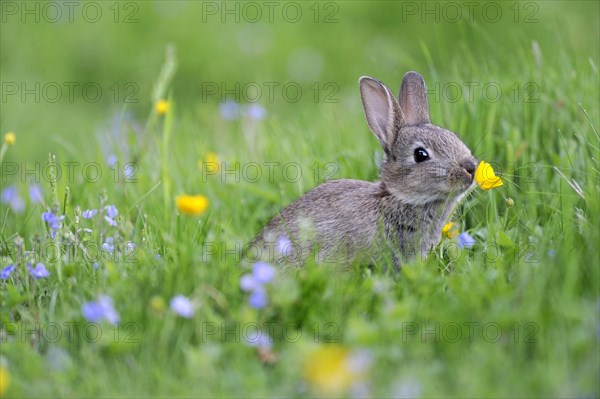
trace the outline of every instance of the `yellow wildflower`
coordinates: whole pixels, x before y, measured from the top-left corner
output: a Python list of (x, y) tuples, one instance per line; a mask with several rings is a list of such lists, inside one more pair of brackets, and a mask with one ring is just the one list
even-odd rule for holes
[(215, 173), (219, 171), (220, 167), (220, 161), (219, 157), (216, 153), (212, 152), (208, 152), (204, 158), (198, 161), (198, 165), (199, 169), (208, 168), (210, 168), (210, 173)]
[(153, 296), (150, 300), (149, 304), (150, 308), (154, 313), (159, 314), (163, 313), (166, 308), (166, 303), (164, 299), (160, 296)]
[(500, 177), (496, 176), (492, 166), (484, 161), (481, 161), (475, 173), (475, 181), (483, 190), (487, 190), (499, 187), (503, 185), (503, 183)]
[(14, 132), (10, 131), (6, 133), (4, 137), (4, 141), (7, 145), (11, 145), (15, 144), (16, 140), (16, 136)]
[(202, 195), (181, 195), (176, 197), (176, 204), (177, 208), (182, 214), (191, 215), (199, 215), (203, 213), (208, 207), (209, 203), (208, 198)]
[(326, 396), (338, 396), (342, 395), (356, 383), (360, 382), (365, 379), (369, 364), (369, 359), (360, 359), (360, 356), (356, 356), (347, 348), (337, 345), (323, 345), (310, 354), (304, 366), (304, 375), (307, 380), (315, 391)]
[(447, 222), (449, 223), (445, 224), (442, 230), (442, 236), (451, 239), (455, 237), (459, 234), (458, 231), (453, 222)]
[(155, 110), (157, 114), (162, 115), (166, 114), (168, 112), (169, 108), (169, 102), (165, 100), (159, 100), (156, 104), (155, 106)]
[(10, 385), (10, 374), (7, 369), (1, 366), (0, 367), (0, 397), (4, 397), (5, 393), (6, 393)]

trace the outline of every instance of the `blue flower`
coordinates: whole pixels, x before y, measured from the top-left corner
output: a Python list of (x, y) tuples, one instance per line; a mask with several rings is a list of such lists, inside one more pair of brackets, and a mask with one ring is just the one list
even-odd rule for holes
[(476, 242), (476, 241), (468, 232), (464, 232), (458, 235), (458, 244), (459, 248), (470, 248), (474, 246)]
[(253, 269), (253, 275), (256, 280), (259, 284), (263, 284), (267, 283), (271, 281), (275, 275), (275, 268), (268, 263), (264, 262), (255, 262)]
[(104, 251), (112, 254), (114, 251), (115, 247), (114, 242), (114, 238), (110, 237), (107, 237), (101, 247)]
[(114, 205), (109, 205), (105, 207), (107, 214), (111, 219), (113, 219), (118, 215), (118, 211)]
[(249, 301), (249, 305), (254, 308), (257, 309), (261, 309), (265, 307), (268, 303), (268, 298), (266, 293), (262, 287), (257, 289), (256, 289), (250, 294)]
[(30, 265), (32, 264), (27, 264), (27, 267), (31, 275), (36, 279), (45, 278), (49, 276), (50, 274), (42, 263), (37, 263), (36, 267), (34, 268)]
[(185, 318), (190, 318), (194, 315), (195, 309), (194, 305), (191, 300), (186, 297), (182, 295), (177, 295), (171, 299), (170, 303), (170, 307), (172, 311), (181, 316)]
[(119, 322), (120, 318), (118, 314), (113, 305), (112, 297), (111, 299), (108, 295), (103, 295), (99, 297), (97, 302), (87, 302), (83, 304), (82, 309), (83, 316), (90, 322), (98, 322), (102, 320), (106, 320), (111, 324), (115, 324)]
[(273, 340), (268, 333), (264, 332), (259, 328), (254, 336), (254, 334), (247, 335), (249, 334), (244, 334), (244, 340), (246, 344), (252, 347), (256, 347), (260, 348), (269, 349), (272, 347)]
[(106, 161), (108, 165), (109, 166), (113, 166), (116, 162), (117, 164), (118, 159), (116, 155), (115, 154), (111, 154), (107, 157)]
[(29, 187), (29, 194), (30, 198), (33, 203), (42, 203), (43, 201), (43, 193), (40, 186), (36, 183), (32, 183)]
[(246, 116), (250, 117), (250, 119), (256, 120), (260, 120), (264, 119), (266, 115), (266, 111), (265, 108), (258, 104), (252, 104), (248, 106), (247, 106), (242, 109), (243, 114)]
[(20, 196), (16, 187), (14, 186), (7, 186), (1, 193), (0, 198), (0, 202), (8, 204), (15, 213), (21, 213), (25, 210), (25, 205), (24, 201)]
[(105, 214), (104, 218), (107, 223), (111, 226), (117, 226), (117, 224), (113, 219), (106, 215)]
[(238, 118), (240, 114), (240, 107), (238, 103), (229, 100), (221, 103), (219, 107), (219, 111), (223, 119), (230, 120), (234, 120)]
[(280, 237), (279, 237), (275, 243), (275, 251), (276, 251), (278, 255), (289, 256), (292, 249), (292, 244), (288, 237), (282, 236)]
[(241, 277), (240, 282), (240, 288), (245, 292), (250, 292), (254, 291), (257, 287), (261, 286), (260, 285), (256, 280), (253, 275), (249, 274), (246, 274)]
[(50, 228), (51, 230), (51, 235), (54, 239), (56, 231), (62, 227), (62, 222), (65, 218), (66, 217), (64, 215), (60, 216), (61, 217), (57, 216), (51, 212), (45, 212), (43, 213), (42, 214), (42, 220), (46, 222)]
[(15, 265), (11, 265), (7, 266), (0, 271), (0, 279), (1, 279), (5, 280), (9, 278), (10, 274), (15, 270)]
[(90, 209), (92, 210), (86, 210), (82, 212), (82, 217), (85, 219), (91, 219), (97, 214), (98, 210), (94, 209)]

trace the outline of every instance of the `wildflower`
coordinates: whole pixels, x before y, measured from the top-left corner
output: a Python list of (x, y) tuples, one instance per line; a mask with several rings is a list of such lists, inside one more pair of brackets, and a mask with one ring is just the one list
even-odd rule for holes
[(10, 386), (11, 380), (10, 374), (8, 370), (4, 367), (0, 365), (0, 397), (4, 397), (4, 395), (7, 391)]
[(158, 115), (163, 115), (167, 113), (170, 105), (169, 102), (163, 99), (164, 100), (159, 100), (155, 105), (155, 110)]
[(347, 348), (337, 345), (323, 345), (309, 354), (304, 366), (304, 375), (306, 379), (311, 385), (314, 390), (326, 396), (338, 396), (342, 395), (354, 386), (361, 383), (366, 379), (366, 375), (371, 365), (371, 357), (366, 353), (357, 352), (353, 353)]
[(83, 304), (82, 309), (82, 314), (88, 321), (93, 322), (98, 322), (102, 320), (106, 320), (111, 324), (115, 324), (119, 322), (120, 318), (118, 314), (113, 305), (112, 298), (106, 295), (101, 295), (96, 302), (87, 302)]
[(130, 241), (128, 241), (125, 246), (124, 251), (125, 254), (128, 255), (132, 254), (134, 251), (136, 247), (136, 244)]
[(114, 242), (114, 238), (110, 237), (106, 237), (104, 242), (101, 247), (104, 251), (112, 254), (114, 251), (115, 247)]
[(450, 223), (445, 224), (442, 230), (442, 236), (451, 239), (457, 236), (458, 234), (457, 228), (455, 228), (455, 224), (452, 222), (448, 222)]
[(105, 208), (107, 215), (112, 219), (113, 219), (118, 215), (118, 211), (116, 207), (113, 205), (107, 205)]
[(271, 281), (275, 275), (275, 268), (271, 265), (265, 262), (255, 262), (253, 269), (253, 275), (258, 283), (263, 284), (267, 283)]
[(249, 297), (248, 302), (250, 306), (256, 309), (262, 309), (266, 307), (268, 303), (268, 298), (266, 293), (262, 287), (259, 288), (254, 290), (253, 290)]
[(27, 267), (30, 273), (36, 280), (41, 278), (45, 278), (49, 276), (50, 274), (42, 263), (37, 263), (36, 267), (34, 268), (30, 265), (32, 264), (27, 264)]
[(176, 204), (177, 208), (182, 214), (191, 215), (199, 215), (205, 212), (208, 207), (209, 203), (208, 198), (202, 195), (181, 195), (176, 197)]
[(113, 227), (117, 226), (117, 225), (116, 221), (115, 221), (107, 215), (105, 215), (104, 218), (107, 223), (111, 226)]
[(15, 270), (15, 265), (11, 265), (7, 266), (0, 271), (0, 279), (1, 279), (5, 280), (9, 278), (10, 274)]
[(458, 244), (459, 248), (469, 248), (473, 247), (476, 242), (476, 240), (467, 232), (462, 232), (458, 237)]
[(289, 238), (285, 236), (281, 236), (276, 240), (275, 245), (275, 252), (281, 255), (285, 256), (289, 255), (292, 249), (292, 244)]
[(151, 310), (154, 312), (158, 314), (162, 313), (165, 309), (166, 306), (165, 301), (161, 296), (153, 296), (150, 300), (149, 305)]
[(269, 334), (265, 332), (261, 329), (257, 327), (256, 334), (244, 334), (244, 340), (246, 344), (252, 347), (264, 348), (269, 349), (272, 347), (272, 343), (273, 341)]
[(96, 270), (100, 267), (99, 266), (98, 262), (94, 262), (93, 265), (93, 269)]
[(203, 160), (198, 161), (198, 167), (201, 169), (205, 168), (210, 166), (210, 173), (215, 173), (219, 171), (220, 167), (220, 162), (219, 158), (217, 154), (213, 152), (208, 152)]
[(219, 111), (223, 119), (230, 120), (234, 120), (238, 118), (240, 114), (240, 108), (239, 104), (233, 101), (226, 101), (221, 103), (219, 107)]
[(33, 203), (39, 203), (43, 202), (43, 194), (40, 186), (36, 183), (32, 183), (29, 187), (29, 194), (30, 198)]
[(16, 141), (16, 135), (14, 132), (10, 131), (4, 135), (4, 142), (8, 145), (14, 145)]
[(22, 213), (25, 208), (25, 204), (23, 200), (20, 196), (16, 187), (11, 185), (5, 188), (2, 192), (0, 196), (0, 202), (8, 204), (12, 210), (16, 213)]
[(51, 230), (51, 235), (54, 239), (57, 229), (58, 230), (63, 227), (62, 226), (62, 222), (65, 218), (65, 216), (64, 215), (58, 216), (51, 212), (46, 212), (42, 213), (42, 220), (45, 221)]
[(250, 105), (242, 108), (242, 113), (246, 116), (247, 116), (251, 119), (256, 120), (260, 120), (264, 119), (266, 115), (266, 111), (265, 108), (258, 104), (252, 104)]
[(264, 288), (264, 284), (271, 282), (277, 272), (274, 267), (268, 263), (264, 262), (255, 262), (252, 273), (243, 275), (240, 280), (240, 287), (243, 291), (251, 293), (248, 302), (250, 306), (256, 309), (263, 309), (268, 303), (268, 297)]
[(114, 154), (110, 154), (106, 159), (108, 166), (113, 166), (116, 162), (117, 164), (118, 159), (116, 155)]
[(481, 161), (475, 173), (475, 181), (483, 190), (487, 190), (499, 187), (503, 185), (503, 183), (500, 177), (496, 176), (492, 166), (484, 161)]
[(548, 252), (548, 256), (553, 258), (553, 256), (554, 258), (556, 254), (556, 250), (552, 248), (552, 250), (551, 248)]
[(92, 219), (98, 212), (98, 210), (94, 209), (90, 209), (92, 210), (84, 210), (82, 213), (82, 217), (85, 219)]
[(194, 306), (191, 300), (186, 297), (182, 295), (177, 295), (171, 299), (170, 303), (170, 307), (172, 311), (181, 316), (185, 318), (191, 318), (195, 312)]
[(506, 199), (505, 203), (507, 207), (512, 207), (514, 204), (514, 200), (510, 197)]
[[(136, 170), (135, 166), (131, 163), (127, 163), (123, 168), (124, 172), (124, 175), (126, 179), (132, 179), (135, 174)], [(136, 181), (131, 181), (134, 182)]]

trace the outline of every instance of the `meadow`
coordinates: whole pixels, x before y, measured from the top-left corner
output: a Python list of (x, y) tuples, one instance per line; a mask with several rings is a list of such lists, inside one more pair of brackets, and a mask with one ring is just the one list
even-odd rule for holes
[[(593, 1), (460, 2), (201, 2), (197, 1), (81, 2), (3, 1), (0, 5), (1, 146), (0, 251), (0, 396), (12, 397), (598, 397), (600, 368), (600, 100), (600, 4)], [(376, 181), (382, 150), (366, 123), (357, 88), (360, 75), (378, 77), (397, 93), (403, 74), (411, 69), (420, 72), (427, 83), (432, 122), (456, 132), (479, 159), (491, 163), (504, 185), (491, 190), (474, 189), (451, 217), (455, 230), (474, 239), (467, 245), (457, 237), (445, 237), (428, 259), (415, 259), (397, 271), (382, 265), (344, 269), (310, 260), (300, 269), (242, 260), (244, 248), (276, 212), (324, 180), (346, 178)]]

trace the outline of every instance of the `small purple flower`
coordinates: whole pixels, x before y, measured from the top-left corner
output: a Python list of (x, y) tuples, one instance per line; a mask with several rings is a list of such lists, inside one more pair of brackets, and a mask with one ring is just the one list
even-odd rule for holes
[(46, 222), (50, 228), (51, 230), (51, 236), (55, 238), (55, 235), (56, 231), (62, 227), (62, 222), (65, 218), (66, 217), (64, 215), (60, 216), (61, 217), (57, 216), (51, 212), (45, 212), (43, 213), (42, 214), (42, 220)]
[(15, 270), (15, 265), (11, 265), (7, 266), (0, 271), (0, 279), (1, 279), (5, 280), (9, 278), (10, 274)]
[(256, 347), (260, 348), (269, 349), (272, 347), (273, 340), (268, 333), (264, 332), (259, 328), (255, 334), (250, 332), (244, 335), (244, 340), (246, 344), (252, 347)]
[(292, 244), (288, 237), (284, 236), (280, 236), (275, 243), (275, 251), (276, 251), (278, 255), (289, 256), (292, 249)]
[(266, 293), (262, 287), (261, 288), (255, 289), (251, 294), (249, 298), (248, 302), (250, 306), (256, 309), (261, 309), (265, 307), (268, 303), (268, 298)]
[(554, 258), (556, 254), (556, 250), (552, 248), (552, 250), (551, 248), (548, 252), (548, 256), (553, 258), (553, 256)]
[(117, 226), (117, 223), (111, 218), (109, 216), (105, 215), (104, 218), (105, 220), (109, 225), (114, 227)]
[(240, 288), (245, 292), (251, 292), (255, 290), (256, 288), (260, 286), (260, 285), (256, 280), (254, 276), (250, 274), (246, 274), (241, 277), (240, 282)]
[(114, 239), (111, 237), (107, 237), (101, 247), (104, 251), (112, 254), (114, 251), (115, 247), (114, 243)]
[(45, 278), (49, 276), (50, 274), (42, 263), (37, 263), (36, 267), (34, 268), (29, 264), (27, 264), (27, 267), (31, 275), (36, 279)]
[(118, 211), (116, 207), (113, 205), (109, 205), (105, 207), (108, 217), (109, 217), (112, 219), (113, 219), (118, 215)]
[(190, 318), (194, 315), (195, 309), (194, 305), (191, 300), (186, 297), (182, 295), (177, 295), (171, 299), (170, 303), (170, 307), (172, 311), (181, 316), (185, 318)]
[(459, 248), (470, 248), (474, 246), (476, 242), (476, 241), (468, 232), (464, 232), (458, 235), (458, 244)]
[(91, 210), (86, 210), (82, 212), (82, 217), (85, 219), (92, 219), (98, 212), (98, 210), (94, 209), (89, 209)]
[(42, 203), (43, 201), (43, 193), (40, 186), (36, 183), (32, 183), (29, 187), (29, 194), (30, 198), (33, 203)]
[(220, 104), (219, 111), (223, 119), (230, 120), (234, 120), (238, 118), (240, 113), (240, 105), (234, 101), (229, 100)]
[(243, 111), (242, 109), (244, 115), (250, 117), (250, 119), (256, 120), (260, 120), (264, 119), (266, 115), (266, 111), (265, 108), (258, 104), (252, 104), (243, 108)]
[(275, 268), (268, 263), (264, 262), (255, 262), (253, 269), (253, 275), (255, 279), (259, 284), (263, 284), (267, 283), (271, 281), (275, 275)]
[(135, 174), (135, 168), (134, 164), (130, 163), (127, 163), (124, 167), (124, 176), (128, 179), (132, 178)]
[(133, 253), (136, 247), (136, 244), (130, 241), (128, 242), (127, 242), (125, 247), (124, 250), (125, 254), (129, 255), (129, 254)]
[(108, 166), (113, 166), (116, 162), (117, 164), (118, 159), (116, 155), (114, 154), (110, 154), (106, 159)]
[(16, 187), (14, 186), (7, 186), (2, 192), (0, 196), (0, 202), (8, 204), (15, 213), (21, 213), (25, 210), (25, 205), (24, 201), (20, 196)]
[(119, 322), (120, 318), (118, 314), (113, 305), (112, 298), (106, 295), (101, 295), (96, 302), (87, 302), (83, 304), (82, 309), (83, 316), (90, 322), (98, 322), (104, 319), (113, 325)]
[(94, 262), (93, 265), (93, 269), (96, 270), (97, 270), (99, 266), (98, 262)]
[(97, 302), (87, 302), (82, 305), (82, 311), (83, 315), (88, 321), (93, 322), (99, 322), (103, 317), (103, 310), (101, 305)]

